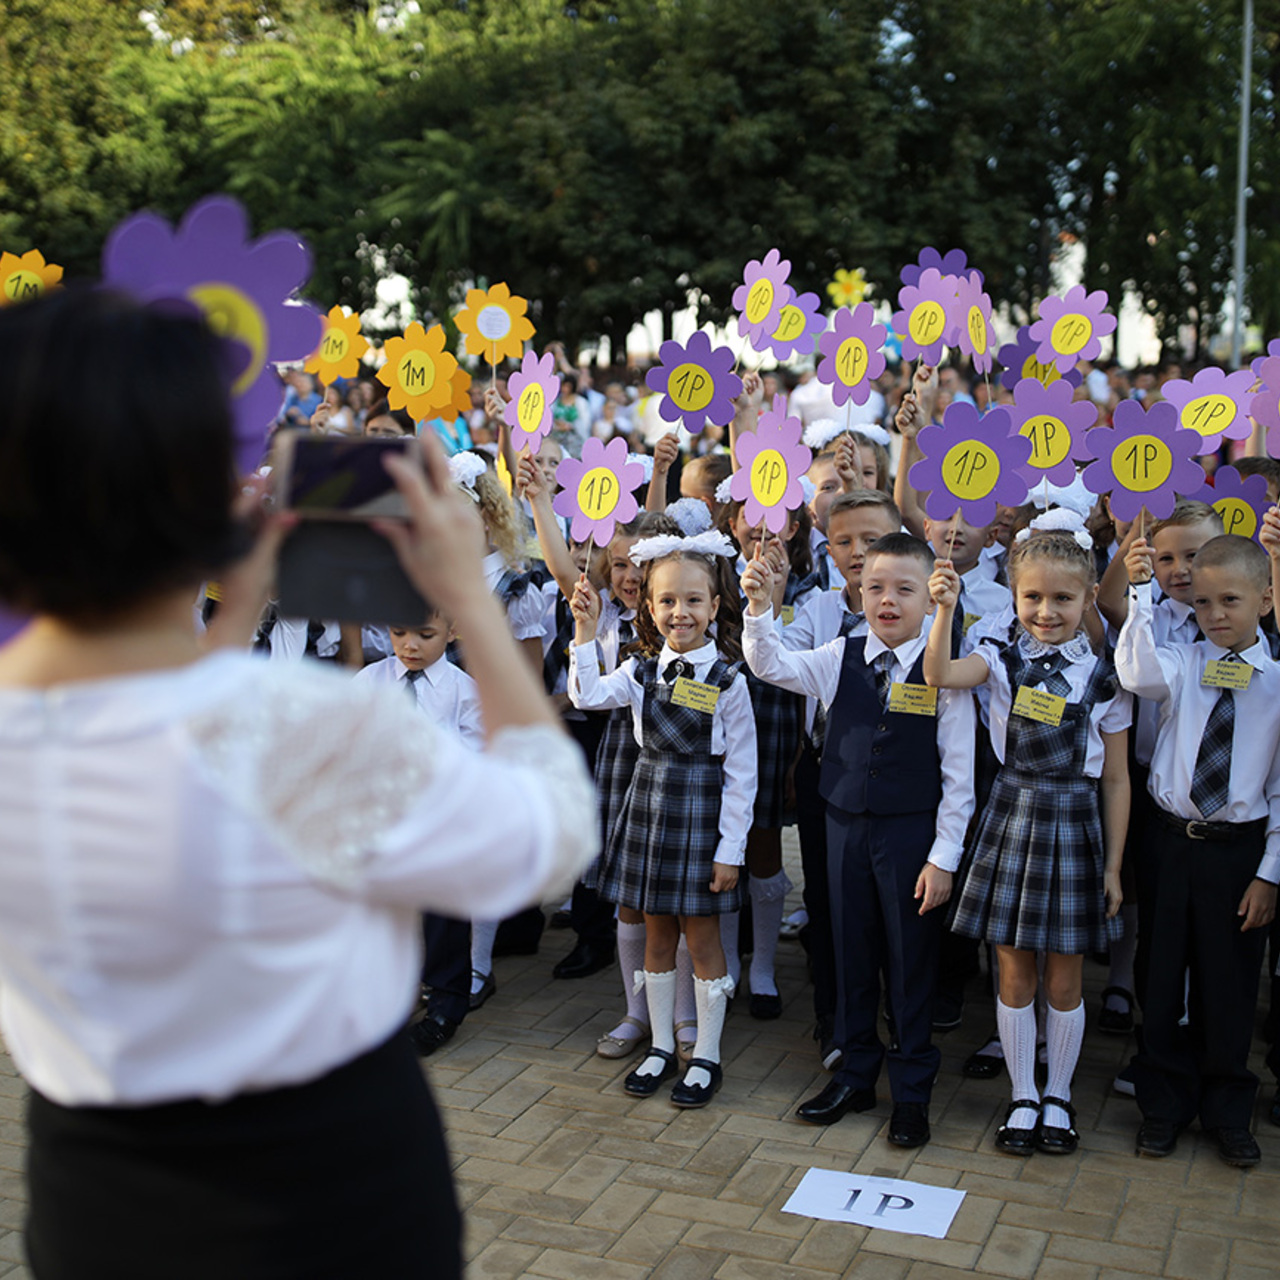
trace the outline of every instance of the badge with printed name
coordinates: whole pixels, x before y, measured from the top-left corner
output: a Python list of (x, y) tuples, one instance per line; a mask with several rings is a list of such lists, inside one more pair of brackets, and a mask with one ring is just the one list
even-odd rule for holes
[(937, 716), (937, 689), (926, 685), (895, 682), (891, 684), (888, 709), (891, 712), (928, 716)]
[(966, 636), (973, 625), (981, 620), (981, 615), (966, 612), (963, 617), (962, 623), (963, 633)]
[(1247, 663), (1218, 660), (1210, 660), (1206, 664), (1201, 680), (1201, 686), (1223, 689), (1242, 690), (1248, 689), (1254, 669)]
[(794, 622), (795, 616), (795, 607), (792, 605), (783, 605), (781, 608), (781, 618), (784, 626), (789, 626)]
[(1066, 705), (1066, 698), (1040, 689), (1034, 689), (1024, 686), (1019, 688), (1013, 706), (1013, 712), (1033, 721), (1056, 727), (1061, 724)]
[(678, 677), (674, 683), (672, 690), (671, 702), (676, 705), (689, 708), (709, 714), (713, 713), (721, 692), (716, 686), (684, 677)]

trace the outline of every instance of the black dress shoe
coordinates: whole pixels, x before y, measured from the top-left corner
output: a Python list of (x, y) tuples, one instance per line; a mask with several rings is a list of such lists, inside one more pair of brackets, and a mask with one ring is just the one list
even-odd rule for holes
[(781, 1016), (782, 1008), (781, 998), (779, 994), (752, 993), (750, 997), (749, 1008), (750, 1015), (757, 1020), (775, 1020)]
[(1074, 1125), (1075, 1111), (1069, 1102), (1050, 1096), (1043, 1096), (1041, 1100), (1042, 1108), (1051, 1105), (1059, 1108), (1066, 1113), (1070, 1121), (1069, 1127), (1052, 1126), (1041, 1122), (1037, 1139), (1037, 1149), (1045, 1154), (1062, 1155), (1071, 1154), (1078, 1148), (1079, 1135)]
[[(721, 1087), (723, 1076), (721, 1065), (702, 1058), (694, 1058), (687, 1064), (685, 1078), (678, 1082), (671, 1091), (671, 1100), (674, 1106), (684, 1109), (696, 1109), (705, 1106)], [(711, 1078), (708, 1084), (689, 1084), (688, 1079), (688, 1072), (694, 1068), (700, 1068), (709, 1074)]]
[(469, 1008), (473, 1011), (481, 1008), (488, 999), (496, 993), (496, 982), (492, 972), (486, 975), (473, 970), (472, 978), (481, 978), (481, 987), (469, 996)]
[(1256, 1166), (1261, 1161), (1261, 1153), (1258, 1145), (1251, 1132), (1247, 1128), (1220, 1127), (1212, 1132), (1217, 1144), (1220, 1157), (1226, 1164), (1236, 1167), (1246, 1168)]
[(925, 1145), (931, 1138), (927, 1104), (915, 1102), (902, 1102), (894, 1104), (887, 1137), (890, 1143), (900, 1147), (912, 1148)]
[(973, 1079), (993, 1079), (1000, 1075), (1004, 1069), (1004, 1060), (1002, 1055), (997, 1055), (988, 1051), (993, 1044), (999, 1045), (998, 1037), (994, 1036), (967, 1058), (962, 1068), (962, 1073), (965, 1077)]
[[(1038, 1101), (1024, 1099), (1011, 1102), (1006, 1117), (1006, 1121), (997, 1131), (995, 1138), (995, 1147), (1003, 1152), (1020, 1156), (1030, 1156), (1037, 1148), (1037, 1140), (1040, 1127), (1039, 1117), (1040, 1105)], [(1012, 1127), (1008, 1122), (1016, 1111), (1024, 1108), (1037, 1112), (1037, 1120), (1035, 1126), (1029, 1129)]]
[[(1105, 987), (1102, 992), (1103, 1005), (1100, 1011), (1096, 1024), (1099, 1031), (1114, 1034), (1130, 1034), (1134, 1029), (1134, 1018), (1133, 1014), (1134, 996), (1128, 989), (1114, 985)], [(1124, 1010), (1107, 1007), (1106, 1000), (1113, 995), (1126, 1001)]]
[(603, 948), (588, 942), (579, 942), (570, 953), (553, 967), (553, 976), (558, 979), (573, 979), (587, 977), (609, 966), (614, 960), (614, 951), (613, 947)]
[(639, 1065), (643, 1066), (652, 1058), (659, 1058), (663, 1065), (659, 1074), (640, 1073), (639, 1067), (628, 1074), (624, 1082), (624, 1091), (632, 1097), (649, 1097), (655, 1094), (664, 1082), (672, 1078), (678, 1072), (678, 1064), (675, 1054), (655, 1047), (650, 1047), (645, 1058)]
[(1171, 1122), (1151, 1119), (1144, 1119), (1139, 1128), (1136, 1140), (1136, 1154), (1161, 1159), (1170, 1155), (1176, 1150), (1179, 1128)]
[(800, 1106), (796, 1112), (797, 1117), (810, 1123), (824, 1125), (834, 1124), (849, 1112), (862, 1112), (872, 1109), (876, 1104), (875, 1088), (859, 1089), (834, 1079), (816, 1096)]
[(420, 1021), (408, 1028), (408, 1035), (418, 1054), (423, 1057), (429, 1056), (452, 1039), (458, 1029), (459, 1023), (439, 1013), (428, 1012)]

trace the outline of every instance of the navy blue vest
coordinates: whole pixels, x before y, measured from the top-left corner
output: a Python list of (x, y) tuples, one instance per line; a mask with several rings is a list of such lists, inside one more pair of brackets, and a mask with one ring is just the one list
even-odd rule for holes
[[(864, 661), (866, 637), (847, 638), (837, 693), (830, 707), (818, 789), (827, 803), (848, 813), (899, 814), (929, 812), (939, 807), (942, 791), (936, 717), (883, 710), (879, 704), (874, 669)], [(923, 650), (909, 673), (908, 683), (923, 685)]]

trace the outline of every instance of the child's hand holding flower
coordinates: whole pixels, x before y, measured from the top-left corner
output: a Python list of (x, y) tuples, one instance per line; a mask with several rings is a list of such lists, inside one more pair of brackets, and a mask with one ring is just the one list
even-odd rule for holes
[(953, 609), (958, 602), (960, 593), (960, 579), (950, 560), (935, 560), (935, 569), (929, 580), (930, 597), (940, 609)]

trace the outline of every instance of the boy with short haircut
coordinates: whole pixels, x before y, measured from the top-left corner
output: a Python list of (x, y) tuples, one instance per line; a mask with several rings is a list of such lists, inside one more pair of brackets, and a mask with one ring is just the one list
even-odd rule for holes
[(1266, 481), (1268, 502), (1274, 506), (1280, 499), (1280, 461), (1269, 456), (1249, 456), (1236, 459), (1232, 464), (1242, 479), (1255, 475), (1262, 475)]
[(838, 995), (837, 1032), (844, 1061), (832, 1082), (796, 1112), (805, 1121), (824, 1125), (875, 1106), (875, 1084), (885, 1052), (877, 1034), (881, 970), (886, 974), (898, 1038), (888, 1053), (888, 1069), (894, 1106), (888, 1137), (896, 1146), (917, 1147), (930, 1139), (928, 1104), (941, 1055), (931, 1042), (932, 1007), (944, 913), (934, 909), (947, 902), (973, 805), (972, 755), (975, 730), (973, 700), (966, 693), (926, 689), (921, 669), (932, 605), (927, 586), (935, 557), (927, 544), (908, 534), (892, 533), (876, 542), (862, 565), (861, 598), (869, 633), (837, 637), (816, 650), (785, 650), (771, 620), (772, 583), (767, 565), (753, 559), (741, 580), (749, 601), (743, 640), (748, 663), (760, 678), (820, 699), (827, 709), (827, 729), (819, 787), (828, 807), (828, 842)]
[[(1139, 537), (1125, 556), (1131, 596), (1115, 657), (1123, 687), (1161, 704), (1148, 784), (1155, 811), (1140, 872), (1140, 890), (1150, 965), (1144, 988), (1144, 1045), (1136, 1063), (1136, 1096), (1144, 1118), (1136, 1140), (1139, 1155), (1166, 1156), (1175, 1149), (1178, 1135), (1197, 1115), (1226, 1163), (1243, 1168), (1258, 1163), (1261, 1154), (1249, 1128), (1258, 1080), (1247, 1068), (1266, 925), (1274, 918), (1280, 855), (1280, 669), (1259, 633), (1259, 621), (1273, 606), (1268, 556), (1254, 543), (1238, 536), (1220, 535), (1198, 548), (1192, 569), (1192, 602), (1203, 639), (1192, 643), (1157, 643), (1152, 608), (1153, 547)], [(1178, 1027), (1184, 1010), (1184, 975), (1190, 973), (1189, 1029)]]

